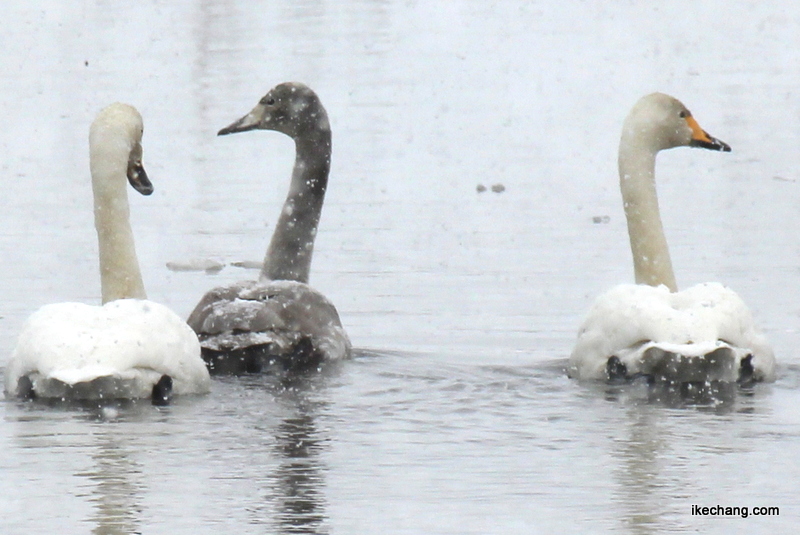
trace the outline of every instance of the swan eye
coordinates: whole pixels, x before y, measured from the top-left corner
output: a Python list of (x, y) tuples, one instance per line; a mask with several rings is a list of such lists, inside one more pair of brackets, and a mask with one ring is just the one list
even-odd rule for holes
[(270, 106), (275, 104), (275, 99), (271, 97), (265, 97), (261, 100), (261, 104), (264, 105), (268, 105)]
[(689, 116), (689, 115), (688, 111), (684, 110), (682, 110), (679, 114), (679, 115), (681, 118), (685, 118)]

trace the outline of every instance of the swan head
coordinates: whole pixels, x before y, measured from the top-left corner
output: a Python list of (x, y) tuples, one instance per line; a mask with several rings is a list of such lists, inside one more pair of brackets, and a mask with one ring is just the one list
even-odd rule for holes
[(105, 169), (124, 161), (126, 166), (125, 174), (130, 184), (135, 190), (144, 195), (150, 195), (153, 191), (153, 187), (142, 164), (142, 157), (143, 153), (141, 143), (143, 132), (143, 123), (141, 115), (133, 106), (121, 103), (114, 103), (101, 110), (92, 124), (90, 130), (90, 156), (92, 168), (107, 172), (97, 174), (103, 176), (109, 176), (114, 173), (112, 169)]
[(643, 97), (635, 104), (625, 121), (623, 128), (622, 140), (640, 147), (644, 145), (654, 152), (675, 147), (686, 146), (729, 152), (731, 148), (728, 144), (710, 135), (701, 128), (688, 109), (678, 99), (662, 93), (653, 93)]
[(304, 84), (295, 82), (286, 82), (278, 85), (271, 89), (248, 114), (218, 132), (218, 136), (258, 129), (278, 131), (296, 139), (302, 137), (313, 137), (315, 133), (330, 132), (330, 127), (327, 114), (319, 98), (314, 91)]

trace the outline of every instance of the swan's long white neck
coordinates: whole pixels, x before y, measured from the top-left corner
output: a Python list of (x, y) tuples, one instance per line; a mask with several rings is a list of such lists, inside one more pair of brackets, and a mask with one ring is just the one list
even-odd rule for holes
[(331, 133), (329, 129), (319, 129), (311, 136), (295, 137), (296, 149), (296, 158), (289, 192), (273, 234), (266, 256), (260, 278), (264, 280), (291, 280), (308, 283), (315, 239), (324, 199), (330, 166), (331, 150)]
[(637, 132), (630, 132), (626, 129), (621, 140), (619, 154), (619, 165), (620, 183), (634, 264), (636, 283), (657, 286), (663, 284), (673, 291), (677, 291), (677, 285), (660, 216), (655, 181), (655, 163), (657, 150), (641, 142)]
[(126, 173), (131, 150), (127, 143), (112, 136), (106, 136), (102, 130), (90, 133), (90, 161), (94, 199), (95, 225), (98, 237), (102, 298), (103, 304), (118, 299), (130, 298), (147, 299), (135, 250), (133, 236), (129, 221), (129, 210)]

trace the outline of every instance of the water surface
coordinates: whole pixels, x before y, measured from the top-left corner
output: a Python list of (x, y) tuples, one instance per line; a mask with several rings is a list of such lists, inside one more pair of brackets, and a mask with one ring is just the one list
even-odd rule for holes
[[(217, 379), (209, 396), (183, 399), (164, 409), (136, 403), (102, 408), (0, 402), (0, 531), (11, 533), (540, 533), (789, 532), (797, 522), (800, 439), (798, 388), (798, 195), (800, 7), (749, 1), (606, 6), (598, 2), (497, 2), (302, 1), (274, 3), (229, 0), (186, 3), (142, 2), (10, 3), (2, 23), (0, 165), (4, 186), (0, 224), (0, 355), (9, 355), (24, 319), (45, 302), (100, 300), (87, 148), (88, 126), (99, 108), (118, 99), (138, 106), (145, 120), (144, 159), (157, 192), (147, 198), (131, 195), (134, 232), (148, 294), (185, 317), (209, 287), (257, 275), (231, 263), (261, 260), (284, 196), (293, 159), (292, 140), (271, 131), (216, 138), (216, 131), (247, 112), (270, 87), (287, 80), (303, 81), (318, 91), (332, 122), (334, 145), (331, 179), (315, 252), (311, 283), (334, 301), (359, 354), (351, 361), (290, 385), (269, 377)], [(679, 286), (719, 279), (741, 294), (772, 342), (781, 365), (777, 383), (690, 399), (642, 388), (576, 384), (562, 373), (579, 323), (596, 294), (633, 276), (616, 175), (616, 151), (622, 119), (637, 98), (656, 89), (682, 98), (705, 129), (734, 147), (730, 154), (678, 149), (659, 155), (659, 195)], [(780, 506), (780, 516), (715, 518), (690, 515), (692, 506)], [(166, 265), (210, 262), (225, 266), (208, 272), (169, 270)]]

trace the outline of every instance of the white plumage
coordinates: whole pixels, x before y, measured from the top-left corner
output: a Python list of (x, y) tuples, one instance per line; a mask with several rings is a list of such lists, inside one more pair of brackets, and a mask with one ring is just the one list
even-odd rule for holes
[(614, 379), (644, 376), (651, 380), (675, 382), (775, 380), (775, 362), (773, 351), (755, 325), (750, 311), (736, 293), (718, 283), (699, 284), (683, 291), (678, 290), (660, 217), (655, 182), (655, 158), (660, 150), (681, 146), (692, 146), (729, 152), (730, 147), (703, 131), (683, 104), (668, 95), (655, 93), (644, 97), (635, 105), (625, 121), (619, 151), (619, 175), (633, 257), (636, 285), (626, 284), (615, 287), (598, 297), (579, 330), (578, 340), (569, 360), (569, 375), (581, 379)]
[[(739, 377), (741, 361), (750, 355), (755, 380), (772, 380), (774, 376), (774, 355), (764, 336), (756, 329), (749, 309), (736, 293), (718, 283), (702, 283), (679, 292), (670, 292), (667, 287), (627, 284), (616, 286), (597, 298), (582, 327), (570, 363), (570, 375), (583, 378), (605, 378), (608, 358), (615, 355), (625, 366), (629, 377), (640, 374), (672, 379), (673, 375), (684, 381), (698, 381), (715, 380), (736, 381)], [(706, 355), (716, 352), (715, 363), (707, 363)], [(678, 355), (685, 357), (680, 365), (676, 360)]]
[(166, 402), (172, 394), (206, 393), (210, 387), (210, 376), (201, 356), (199, 341), (193, 331), (173, 312), (162, 305), (146, 300), (130, 227), (126, 180), (140, 193), (149, 195), (153, 188), (141, 163), (142, 119), (132, 106), (117, 103), (109, 106), (99, 113), (90, 130), (90, 160), (95, 206), (95, 224), (98, 236), (103, 306), (92, 306), (80, 303), (66, 303), (46, 305), (33, 314), (24, 325), (5, 372), (5, 390), (7, 395), (27, 397), (76, 399), (123, 398), (151, 398), (158, 403)]
[(149, 398), (155, 384), (165, 375), (172, 377), (174, 394), (204, 393), (208, 391), (210, 383), (208, 371), (200, 356), (200, 345), (194, 333), (176, 314), (161, 304), (146, 300), (119, 299), (99, 307), (79, 303), (63, 303), (46, 305), (33, 314), (24, 325), (6, 371), (5, 384), (6, 392), (15, 392), (20, 377), (29, 376), (37, 397), (50, 398)]

